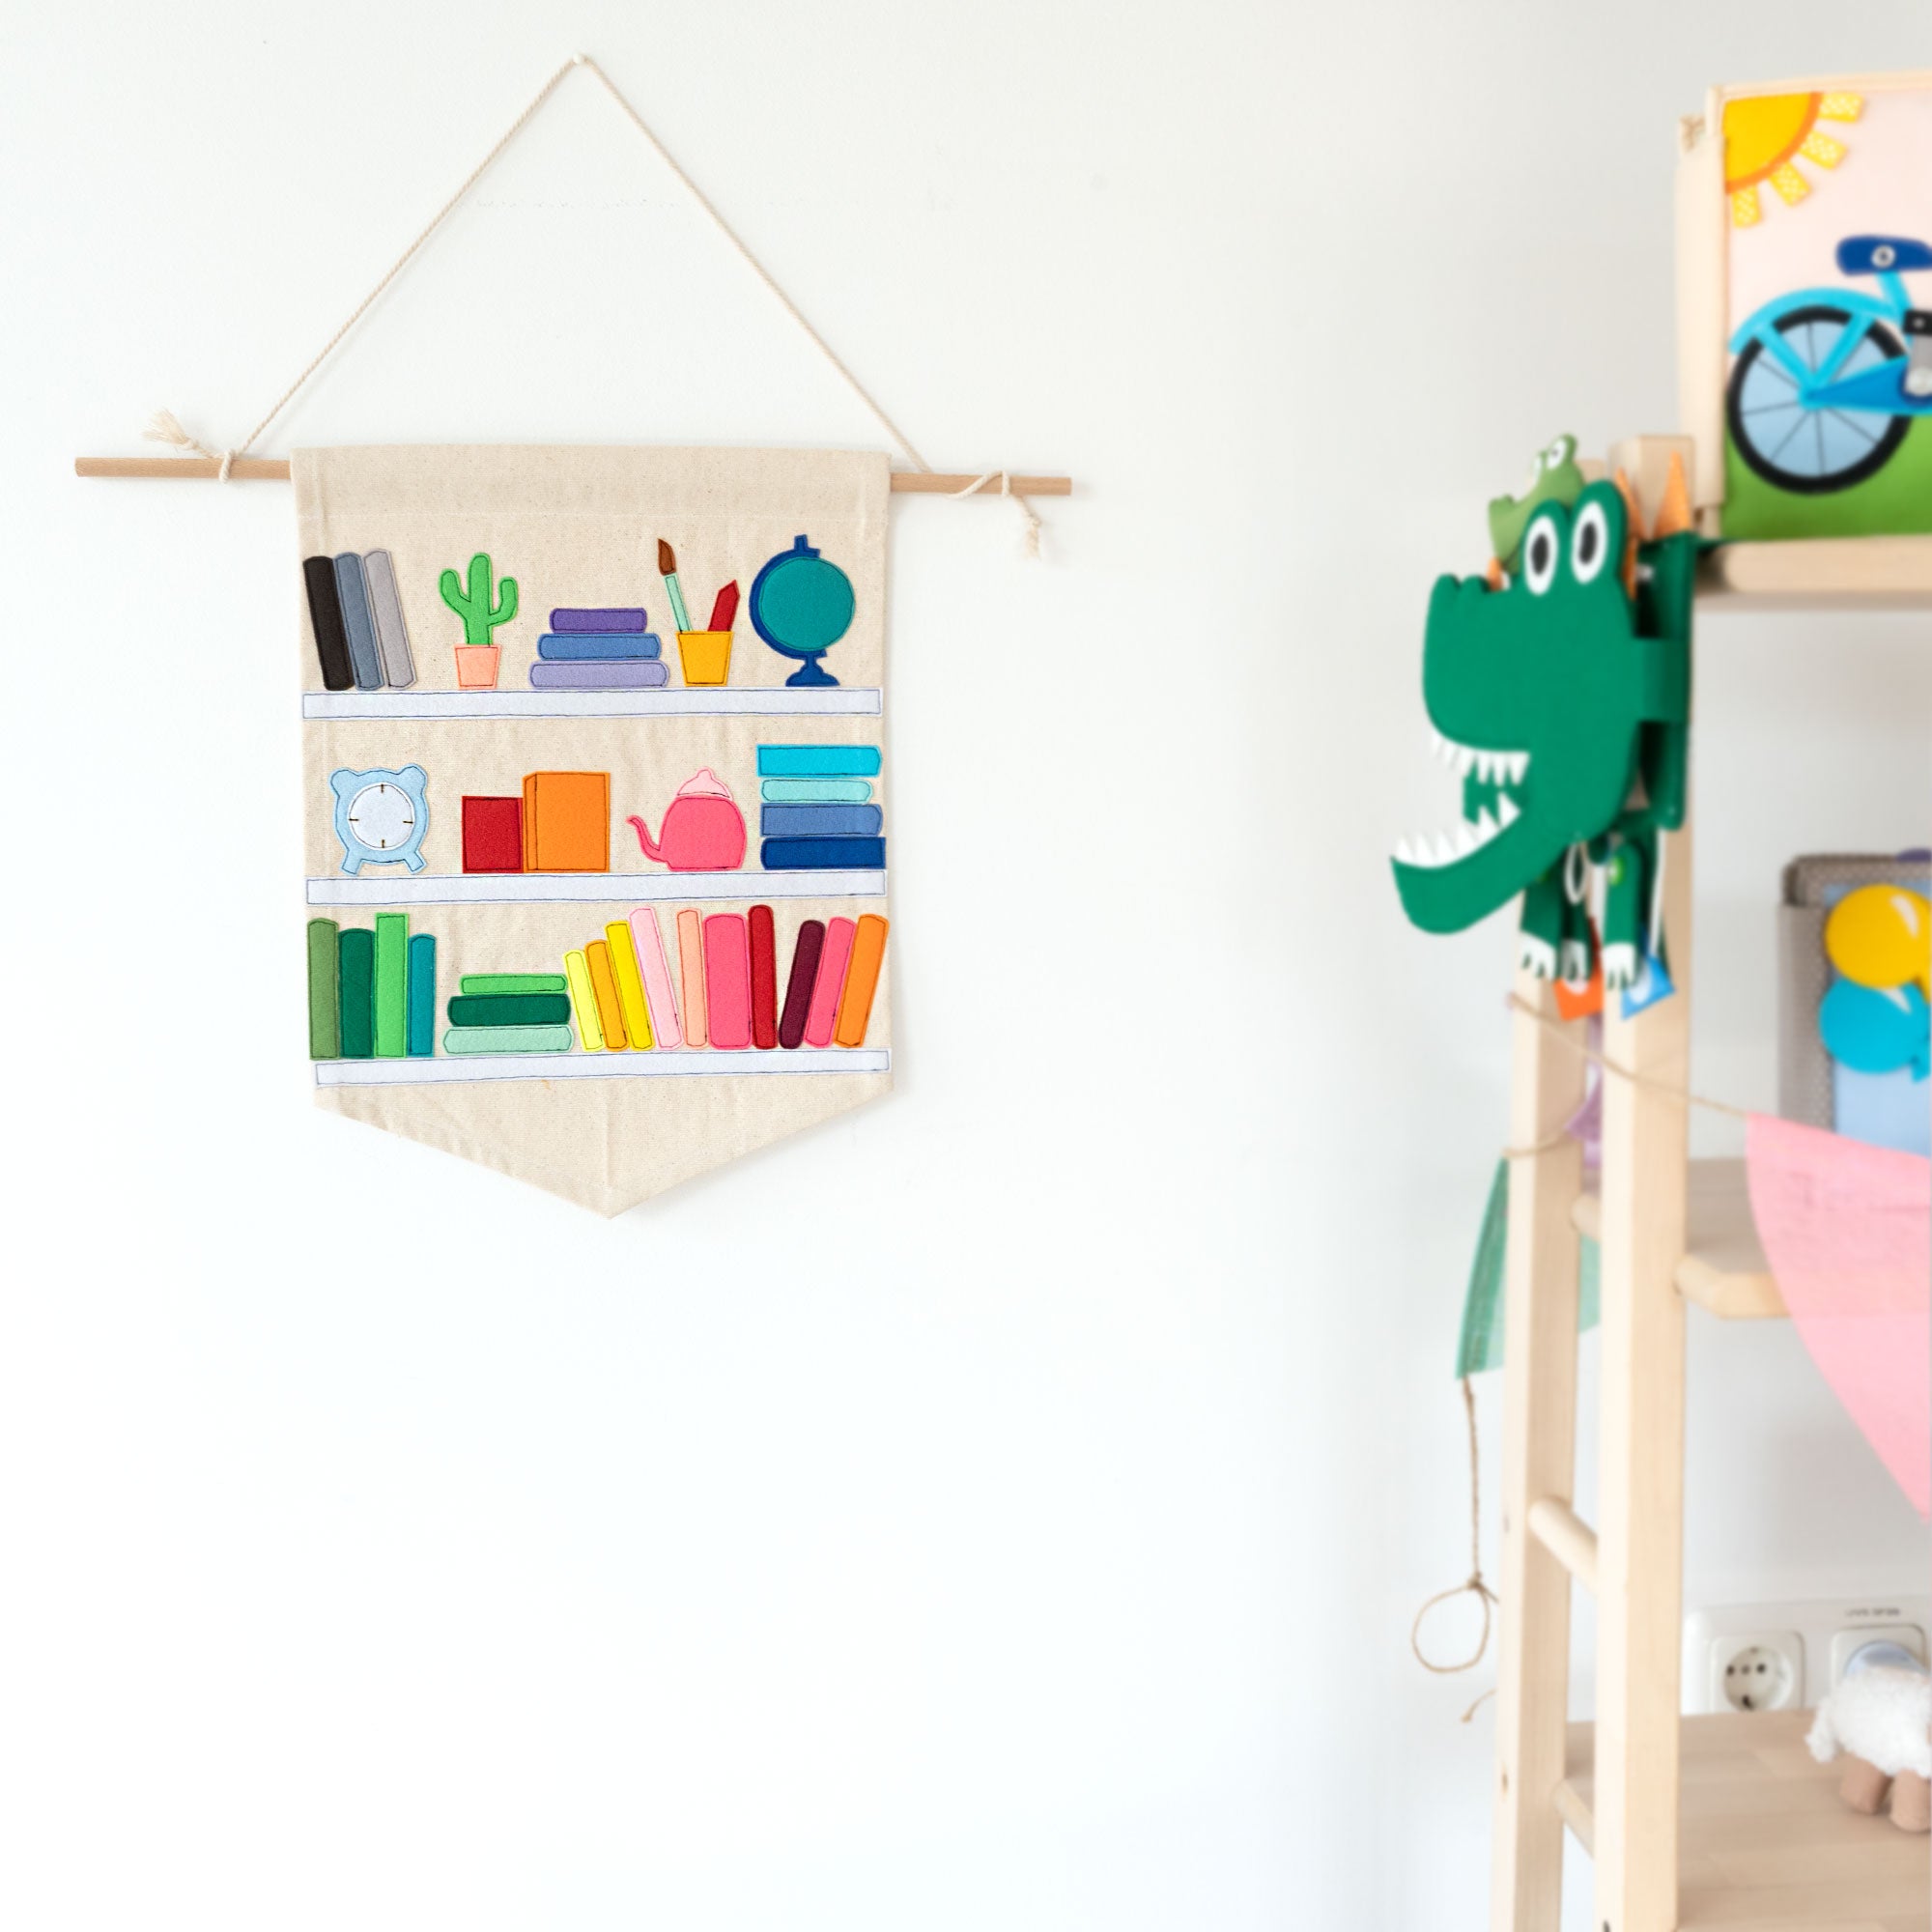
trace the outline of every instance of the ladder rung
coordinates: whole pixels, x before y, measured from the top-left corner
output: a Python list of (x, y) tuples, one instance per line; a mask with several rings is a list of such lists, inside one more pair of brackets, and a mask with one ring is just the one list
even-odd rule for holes
[(1531, 1533), (1575, 1579), (1594, 1593), (1597, 1587), (1598, 1540), (1596, 1532), (1566, 1504), (1551, 1497), (1542, 1497), (1530, 1505), (1526, 1522)]

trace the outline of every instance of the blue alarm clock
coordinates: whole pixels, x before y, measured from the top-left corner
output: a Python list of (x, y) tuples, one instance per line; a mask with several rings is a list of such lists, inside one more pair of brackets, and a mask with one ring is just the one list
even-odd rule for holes
[(426, 864), (419, 851), (430, 823), (426, 799), (427, 773), (413, 763), (400, 770), (334, 771), (329, 781), (335, 800), (333, 828), (344, 848), (343, 871), (355, 875), (366, 864), (404, 863), (412, 872), (420, 872)]
[(802, 660), (801, 668), (786, 680), (788, 687), (835, 687), (839, 681), (823, 669), (818, 660), (847, 632), (855, 612), (855, 596), (850, 578), (838, 566), (825, 559), (801, 533), (790, 550), (771, 557), (759, 571), (750, 590), (749, 612), (759, 639), (779, 654)]

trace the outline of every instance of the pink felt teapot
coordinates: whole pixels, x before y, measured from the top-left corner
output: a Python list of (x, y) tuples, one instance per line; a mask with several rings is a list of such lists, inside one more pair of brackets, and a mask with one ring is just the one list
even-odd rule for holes
[(653, 841), (646, 821), (631, 814), (628, 822), (635, 828), (644, 856), (676, 871), (731, 870), (741, 867), (747, 846), (746, 823), (727, 787), (707, 766), (683, 784), (664, 815), (659, 840)]

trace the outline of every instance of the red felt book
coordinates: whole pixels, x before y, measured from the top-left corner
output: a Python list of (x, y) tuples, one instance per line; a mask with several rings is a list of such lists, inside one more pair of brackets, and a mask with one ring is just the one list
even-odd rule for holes
[(464, 873), (518, 873), (523, 871), (523, 802), (521, 797), (467, 796), (462, 797), (462, 857)]
[(777, 1001), (777, 965), (773, 911), (769, 905), (753, 905), (749, 912), (753, 1039), (757, 1049), (775, 1049), (779, 1043)]

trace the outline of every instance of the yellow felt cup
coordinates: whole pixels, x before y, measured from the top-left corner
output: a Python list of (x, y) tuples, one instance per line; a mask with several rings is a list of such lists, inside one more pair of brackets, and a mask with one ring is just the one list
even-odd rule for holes
[(681, 665), (685, 683), (689, 686), (723, 686), (727, 683), (732, 631), (679, 631), (678, 636)]

